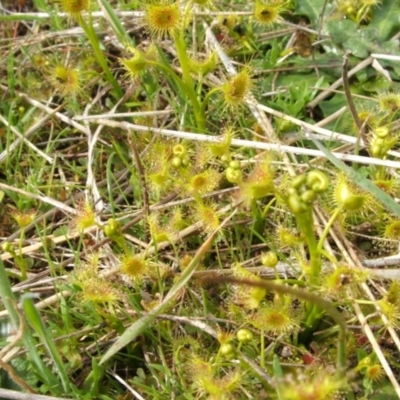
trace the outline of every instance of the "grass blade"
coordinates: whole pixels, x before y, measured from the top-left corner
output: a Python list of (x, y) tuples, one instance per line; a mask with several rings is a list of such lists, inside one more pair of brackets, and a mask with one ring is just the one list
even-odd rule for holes
[(23, 295), (21, 299), (24, 311), (27, 318), (30, 323), (40, 338), (42, 343), (44, 344), (56, 367), (60, 376), (61, 381), (63, 386), (63, 390), (67, 393), (69, 392), (69, 379), (60, 355), (54, 343), (46, 330), (41, 317), (32, 300), (32, 295), (29, 293)]
[(208, 238), (195, 255), (188, 267), (184, 270), (179, 279), (170, 290), (162, 303), (161, 303), (150, 312), (140, 318), (131, 325), (110, 348), (102, 358), (100, 361), (100, 365), (105, 363), (109, 359), (124, 347), (134, 340), (139, 335), (145, 331), (158, 315), (164, 312), (169, 306), (171, 301), (175, 296), (184, 286), (189, 280), (203, 257), (211, 246), (218, 232), (233, 215), (237, 212), (235, 211), (228, 217), (222, 223)]
[[(20, 324), (18, 312), (13, 305), (16, 304), (16, 300), (11, 288), (7, 273), (2, 260), (0, 258), (0, 296), (7, 311), (13, 325), (17, 330)], [(29, 329), (25, 329), (23, 335), (22, 339), (34, 366), (35, 366), (42, 379), (49, 385), (55, 387), (59, 384), (58, 380), (44, 364), (39, 355), (36, 349), (34, 340)]]

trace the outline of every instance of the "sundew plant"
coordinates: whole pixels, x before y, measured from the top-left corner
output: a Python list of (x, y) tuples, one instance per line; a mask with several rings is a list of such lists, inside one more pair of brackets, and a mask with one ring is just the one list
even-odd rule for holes
[(6, 0), (0, 7), (0, 342), (0, 398), (120, 400), (137, 399), (215, 400), (252, 399), (303, 400), (400, 398), (399, 373), (400, 285), (399, 281), (400, 197), (400, 3), (390, 0), (257, 0), (249, 2), (217, 0)]

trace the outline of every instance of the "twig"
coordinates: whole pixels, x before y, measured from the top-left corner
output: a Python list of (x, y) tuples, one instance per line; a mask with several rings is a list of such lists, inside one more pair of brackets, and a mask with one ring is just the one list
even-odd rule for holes
[(0, 397), (4, 399), (23, 400), (66, 400), (65, 398), (61, 398), (57, 397), (41, 395), (30, 393), (29, 394), (11, 390), (5, 389), (0, 388)]
[(357, 155), (359, 152), (359, 148), (361, 141), (367, 144), (367, 139), (365, 136), (365, 126), (367, 121), (362, 123), (358, 115), (352, 96), (350, 89), (348, 74), (348, 60), (351, 53), (348, 49), (343, 57), (342, 76), (343, 86), (346, 99), (348, 106), (355, 124), (357, 128), (358, 132), (357, 140), (355, 144), (355, 154)]
[[(217, 136), (198, 134), (190, 132), (184, 132), (173, 130), (157, 128), (133, 124), (126, 122), (120, 122), (101, 119), (91, 122), (131, 131), (140, 132), (151, 132), (165, 136), (180, 138), (197, 141), (205, 141), (217, 143), (221, 141), (221, 137)], [(247, 140), (236, 139), (232, 139), (231, 146), (240, 147), (245, 146), (249, 148), (255, 148), (280, 152), (284, 154), (287, 153), (308, 155), (314, 157), (326, 157), (322, 151), (311, 149), (282, 145), (278, 143), (266, 143)], [(389, 160), (383, 160), (370, 157), (358, 156), (340, 153), (332, 153), (338, 158), (345, 161), (350, 161), (370, 165), (370, 164), (386, 166), (386, 167), (400, 169), (400, 162)], [(326, 129), (313, 126), (291, 117), (290, 120), (295, 120), (300, 124), (316, 132), (331, 136), (330, 139), (334, 139), (338, 137), (351, 143), (355, 142), (356, 138), (350, 137), (332, 132)], [(267, 110), (271, 111), (275, 114), (283, 115), (289, 119), (286, 115), (262, 105), (257, 106), (263, 110)]]

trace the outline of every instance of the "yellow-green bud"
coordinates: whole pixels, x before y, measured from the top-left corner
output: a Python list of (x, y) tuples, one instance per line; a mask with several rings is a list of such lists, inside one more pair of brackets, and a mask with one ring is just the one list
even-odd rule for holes
[(317, 195), (315, 191), (311, 190), (305, 190), (300, 196), (301, 200), (305, 202), (306, 203), (310, 204), (316, 199)]
[(181, 145), (182, 144), (178, 144), (174, 146), (172, 151), (175, 156), (181, 156), (187, 153), (185, 146)]
[(252, 332), (247, 329), (241, 329), (237, 332), (236, 337), (237, 335), (237, 340), (242, 343), (250, 341), (253, 339), (253, 335)]
[(175, 156), (172, 160), (172, 166), (175, 168), (179, 168), (182, 164), (182, 158), (178, 156)]
[(234, 349), (233, 345), (229, 343), (226, 343), (221, 345), (220, 350), (221, 355), (222, 355), (226, 357), (230, 357), (228, 356), (234, 355)]
[(287, 201), (290, 209), (293, 214), (298, 214), (302, 213), (306, 211), (308, 207), (307, 206), (301, 199), (298, 195), (294, 194), (293, 194), (291, 195), (290, 195)]
[(309, 188), (316, 192), (321, 192), (327, 190), (329, 187), (329, 179), (327, 175), (323, 172), (318, 170), (312, 170), (314, 171), (310, 171), (307, 175), (307, 184)]
[(389, 130), (388, 128), (384, 126), (385, 127), (380, 127), (376, 128), (373, 132), (373, 134), (380, 138), (384, 138), (388, 136), (389, 134)]
[(7, 241), (2, 244), (2, 250), (5, 252), (13, 253), (15, 252), (15, 248), (14, 245), (9, 242), (8, 243)]
[(261, 256), (261, 261), (264, 266), (270, 268), (275, 268), (278, 263), (279, 260), (275, 252), (269, 251), (270, 252), (263, 253)]
[(110, 237), (120, 233), (121, 224), (115, 219), (114, 218), (110, 218), (108, 221), (107, 225), (103, 227), (104, 233), (107, 237)]
[(296, 189), (300, 189), (300, 187), (306, 183), (306, 176), (304, 175), (299, 175), (292, 179), (291, 187)]
[(241, 168), (240, 161), (236, 160), (234, 160), (229, 163), (229, 167), (234, 169), (239, 170)]
[(228, 167), (225, 172), (226, 177), (228, 181), (232, 183), (236, 183), (240, 181), (242, 176), (242, 174), (241, 170), (230, 168), (232, 167)]

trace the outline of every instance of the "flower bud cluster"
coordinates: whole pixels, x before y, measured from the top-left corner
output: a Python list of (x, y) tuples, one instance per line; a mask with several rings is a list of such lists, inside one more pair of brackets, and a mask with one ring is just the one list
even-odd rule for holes
[(241, 168), (240, 161), (236, 160), (231, 160), (233, 161), (230, 161), (229, 165), (225, 171), (225, 175), (228, 181), (232, 183), (237, 183), (241, 181), (242, 177), (242, 173)]
[(110, 218), (107, 223), (103, 228), (104, 233), (106, 237), (107, 237), (116, 243), (120, 246), (124, 248), (126, 246), (120, 222), (113, 218)]
[(184, 145), (180, 144), (178, 144), (173, 147), (172, 151), (173, 153), (172, 166), (175, 168), (185, 167), (189, 165), (189, 159), (187, 151), (187, 149)]
[(318, 170), (314, 170), (305, 175), (299, 175), (294, 178), (288, 191), (287, 203), (290, 209), (293, 214), (301, 214), (308, 210), (318, 195), (320, 193), (328, 189), (329, 185), (329, 180), (327, 176), (324, 172)]
[(372, 131), (372, 137), (370, 142), (370, 146), (371, 156), (382, 159), (385, 158), (389, 150), (393, 148), (397, 142), (397, 137), (393, 137), (390, 133), (389, 129), (385, 126), (379, 127)]

